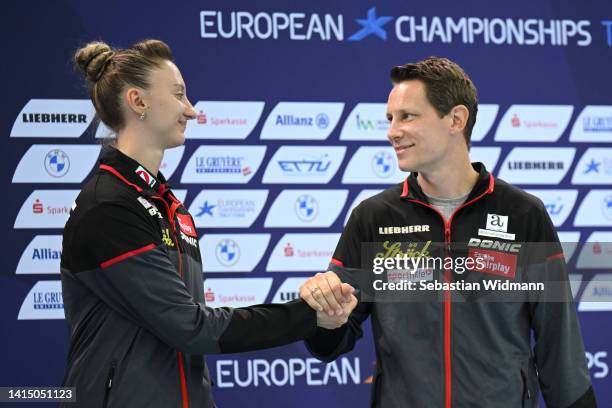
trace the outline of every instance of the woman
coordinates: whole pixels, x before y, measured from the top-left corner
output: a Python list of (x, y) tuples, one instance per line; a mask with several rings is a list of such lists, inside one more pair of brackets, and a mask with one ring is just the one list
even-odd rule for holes
[[(239, 352), (283, 345), (309, 337), (320, 327), (331, 329), (343, 325), (357, 300), (348, 294), (338, 316), (317, 313), (301, 301), (278, 305), (261, 305), (245, 308), (208, 308), (204, 303), (201, 260), (196, 231), (191, 216), (168, 188), (159, 168), (165, 150), (182, 144), (187, 121), (197, 115), (186, 96), (186, 87), (168, 46), (159, 40), (146, 40), (124, 50), (115, 50), (100, 42), (90, 43), (77, 51), (75, 61), (90, 82), (92, 101), (101, 120), (117, 133), (115, 146), (108, 146), (102, 152), (99, 169), (78, 196), (64, 231), (61, 273), (66, 319), (70, 330), (71, 340), (64, 386), (76, 387), (77, 406), (89, 407), (214, 407), (209, 376), (203, 354)], [(346, 287), (346, 293), (352, 293), (352, 288)]]

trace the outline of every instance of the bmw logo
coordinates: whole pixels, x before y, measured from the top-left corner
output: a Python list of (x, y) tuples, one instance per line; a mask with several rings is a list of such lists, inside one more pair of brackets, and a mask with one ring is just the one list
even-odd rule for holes
[(387, 178), (391, 176), (395, 171), (395, 161), (393, 156), (389, 153), (384, 151), (380, 151), (375, 154), (372, 160), (372, 167), (374, 174), (381, 178)]
[(226, 239), (219, 242), (216, 247), (215, 254), (217, 259), (222, 265), (226, 266), (230, 266), (234, 265), (238, 262), (240, 255), (240, 249), (237, 243), (230, 239)]
[(70, 162), (67, 154), (61, 150), (55, 149), (48, 152), (45, 158), (45, 168), (49, 175), (56, 178), (62, 177), (66, 175), (68, 171), (70, 166)]
[(307, 194), (305, 194), (298, 197), (295, 203), (294, 209), (297, 216), (301, 221), (309, 222), (313, 220), (317, 217), (318, 213), (318, 204), (314, 197)]

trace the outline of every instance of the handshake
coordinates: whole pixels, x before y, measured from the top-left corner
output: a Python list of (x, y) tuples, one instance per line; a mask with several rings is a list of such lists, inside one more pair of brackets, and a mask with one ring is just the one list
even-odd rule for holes
[(313, 309), (317, 311), (317, 326), (327, 329), (335, 329), (340, 327), (347, 322), (349, 316), (357, 304), (357, 300), (354, 294), (354, 288), (350, 285), (342, 282), (334, 272), (329, 271), (325, 273), (318, 273), (314, 276), (308, 279), (300, 288), (300, 297)]

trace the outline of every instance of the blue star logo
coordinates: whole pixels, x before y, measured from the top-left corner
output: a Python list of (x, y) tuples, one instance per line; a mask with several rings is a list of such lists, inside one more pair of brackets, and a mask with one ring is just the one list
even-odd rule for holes
[(587, 174), (591, 172), (599, 173), (599, 167), (601, 164), (601, 162), (597, 162), (593, 159), (591, 159), (591, 162), (587, 164), (587, 168), (583, 173), (583, 174)]
[(371, 7), (367, 13), (367, 19), (356, 19), (355, 22), (364, 27), (347, 39), (350, 41), (360, 41), (371, 34), (373, 34), (386, 41), (387, 36), (386, 32), (382, 27), (394, 18), (390, 16), (386, 16), (376, 17), (376, 7)]
[(198, 208), (200, 209), (200, 212), (195, 216), (197, 217), (204, 216), (202, 215), (208, 214), (211, 216), (213, 216), (212, 209), (213, 209), (217, 206), (215, 205), (210, 205), (209, 206), (208, 201), (205, 201), (203, 206)]

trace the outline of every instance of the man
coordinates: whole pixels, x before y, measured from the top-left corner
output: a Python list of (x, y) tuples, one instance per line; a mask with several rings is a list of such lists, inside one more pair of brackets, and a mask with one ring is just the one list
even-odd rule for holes
[[(476, 120), (477, 96), (473, 83), (458, 65), (444, 58), (431, 57), (419, 62), (395, 67), (391, 70), (392, 88), (387, 101), (388, 138), (396, 152), (400, 169), (412, 172), (404, 182), (362, 202), (352, 213), (335, 251), (329, 271), (309, 279), (300, 289), (301, 297), (313, 307), (325, 310), (340, 310), (343, 292), (336, 271), (344, 281), (357, 281), (351, 275), (370, 268), (365, 262), (368, 243), (376, 243), (388, 250), (375, 256), (392, 257), (407, 247), (423, 251), (439, 242), (445, 256), (463, 252), (477, 256), (481, 263), (464, 273), (446, 266), (435, 275), (430, 269), (418, 269), (418, 276), (447, 283), (542, 280), (546, 276), (556, 281), (556, 294), (512, 302), (494, 301), (502, 292), (457, 291), (447, 287), (438, 291), (434, 300), (396, 302), (364, 300), (363, 284), (361, 301), (345, 326), (334, 330), (318, 329), (315, 336), (306, 341), (307, 347), (320, 360), (329, 361), (350, 350), (362, 335), (361, 322), (371, 315), (377, 360), (372, 389), (372, 407), (536, 407), (538, 402), (538, 381), (548, 407), (596, 407), (585, 359), (585, 353), (558, 238), (542, 201), (492, 176), (481, 163), (470, 163), (469, 152), (471, 133)], [(533, 350), (530, 337), (532, 332), (536, 341)], [(461, 243), (466, 243), (469, 248), (461, 249)]]

